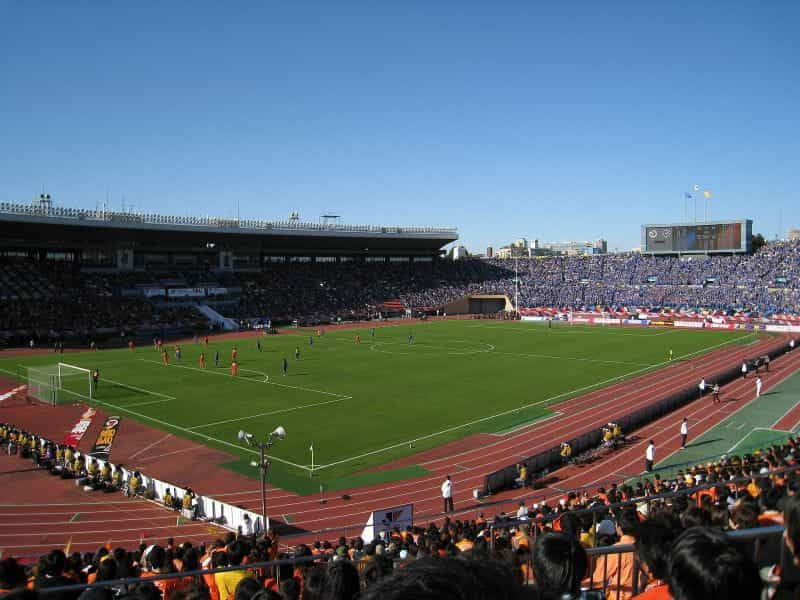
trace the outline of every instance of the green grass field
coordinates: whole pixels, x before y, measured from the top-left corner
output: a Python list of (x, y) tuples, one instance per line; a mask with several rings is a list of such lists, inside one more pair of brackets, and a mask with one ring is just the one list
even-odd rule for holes
[[(741, 332), (619, 328), (558, 325), (550, 329), (540, 323), (452, 320), (377, 328), (374, 338), (367, 329), (331, 331), (309, 343), (309, 332), (226, 341), (209, 341), (207, 370), (197, 367), (202, 344), (184, 343), (182, 361), (176, 361), (170, 343), (170, 367), (164, 367), (153, 347), (106, 351), (0, 359), (1, 372), (17, 374), (29, 367), (52, 365), (59, 360), (87, 368), (100, 368), (102, 375), (95, 402), (112, 412), (239, 455), (228, 467), (251, 476), (257, 474), (249, 464), (255, 452), (236, 441), (240, 428), (261, 436), (283, 424), (288, 438), (273, 445), (271, 483), (306, 494), (324, 484), (330, 490), (424, 474), (424, 469), (417, 466), (379, 472), (365, 472), (368, 468), (478, 432), (501, 433), (551, 414), (547, 406), (604, 385), (663, 366), (670, 348), (677, 359), (732, 344), (752, 341), (752, 335)], [(89, 392), (84, 377), (67, 378), (60, 400), (70, 402)], [(240, 377), (228, 375), (232, 346), (239, 348)], [(289, 359), (288, 376), (281, 376), (282, 357)], [(220, 350), (220, 367), (214, 368), (214, 352)], [(314, 472), (309, 447), (314, 444)], [(297, 346), (301, 359), (293, 357)], [(353, 343), (358, 333), (362, 343)], [(264, 351), (255, 348), (258, 339)]]

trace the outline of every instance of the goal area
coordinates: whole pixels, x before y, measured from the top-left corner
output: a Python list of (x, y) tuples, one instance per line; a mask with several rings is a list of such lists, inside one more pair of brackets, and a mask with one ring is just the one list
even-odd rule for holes
[(28, 398), (53, 405), (78, 402), (84, 400), (92, 401), (94, 395), (90, 370), (66, 363), (56, 363), (58, 364), (32, 367), (27, 367)]

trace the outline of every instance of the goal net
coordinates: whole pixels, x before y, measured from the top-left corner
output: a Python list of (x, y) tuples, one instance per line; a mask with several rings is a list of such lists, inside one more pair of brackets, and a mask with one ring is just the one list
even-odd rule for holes
[(27, 367), (28, 397), (53, 405), (61, 403), (77, 402), (81, 400), (92, 400), (93, 396), (91, 372), (87, 369), (64, 363), (60, 363), (53, 365)]

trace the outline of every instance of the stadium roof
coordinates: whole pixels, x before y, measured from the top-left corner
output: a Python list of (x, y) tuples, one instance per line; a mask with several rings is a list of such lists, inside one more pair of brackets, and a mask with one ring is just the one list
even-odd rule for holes
[(308, 251), (329, 249), (400, 250), (430, 252), (458, 239), (458, 230), (452, 227), (386, 226), (302, 222), (298, 220), (278, 221), (208, 217), (191, 217), (54, 207), (31, 204), (0, 203), (0, 230), (6, 244), (15, 239), (52, 245), (46, 241), (73, 242), (129, 241), (168, 244), (188, 243), (203, 240), (270, 249), (295, 251), (298, 246), (308, 246)]

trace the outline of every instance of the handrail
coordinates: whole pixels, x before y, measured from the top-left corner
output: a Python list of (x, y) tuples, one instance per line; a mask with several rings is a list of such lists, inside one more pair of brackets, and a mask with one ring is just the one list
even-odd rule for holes
[[(82, 591), (88, 589), (134, 585), (161, 580), (180, 579), (233, 571), (274, 568), (285, 565), (297, 566), (313, 563), (326, 562), (332, 559), (333, 555), (311, 555), (313, 556), (293, 557), (264, 562), (244, 564), (240, 565), (190, 571), (149, 575), (145, 577), (133, 577), (97, 582), (90, 584), (78, 584), (38, 589), (38, 593), (45, 594), (74, 591)], [(725, 532), (727, 536), (733, 540), (740, 541), (758, 540), (780, 535), (784, 532), (783, 526), (776, 525), (745, 530)], [(587, 554), (591, 557), (635, 552), (635, 546), (630, 544), (618, 544), (616, 545), (586, 549)], [(12, 593), (13, 590), (5, 593)]]

